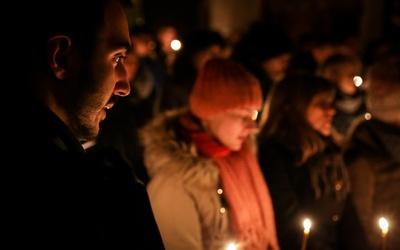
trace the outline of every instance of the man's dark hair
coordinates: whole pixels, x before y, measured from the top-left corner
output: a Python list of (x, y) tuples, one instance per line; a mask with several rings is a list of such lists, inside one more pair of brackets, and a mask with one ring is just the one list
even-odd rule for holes
[[(29, 56), (28, 61), (44, 55), (43, 47), (47, 39), (54, 34), (64, 34), (70, 37), (75, 46), (82, 52), (90, 54), (98, 37), (99, 30), (103, 27), (104, 21), (104, 7), (107, 2), (112, 0), (55, 0), (51, 1), (39, 0), (37, 1), (27, 0), (18, 1), (19, 11), (16, 16), (18, 22), (13, 23), (13, 31), (16, 35), (17, 43), (21, 42), (22, 49), (24, 56)], [(115, 0), (120, 2), (124, 7), (128, 8), (132, 7), (131, 0)]]

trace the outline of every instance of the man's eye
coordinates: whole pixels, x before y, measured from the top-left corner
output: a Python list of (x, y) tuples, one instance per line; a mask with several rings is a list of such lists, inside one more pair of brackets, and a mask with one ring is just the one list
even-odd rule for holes
[(121, 55), (119, 57), (118, 55), (115, 59), (115, 62), (117, 63), (121, 62), (119, 61), (123, 59), (127, 57), (122, 55)]

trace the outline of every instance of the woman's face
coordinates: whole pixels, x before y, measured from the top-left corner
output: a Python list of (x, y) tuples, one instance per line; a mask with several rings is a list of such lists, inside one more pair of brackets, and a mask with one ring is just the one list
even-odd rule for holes
[(233, 151), (237, 151), (241, 149), (243, 142), (247, 139), (248, 135), (256, 131), (257, 129), (256, 121), (258, 113), (256, 110), (244, 109), (235, 109), (230, 111), (216, 116), (208, 120), (204, 124), (205, 130), (222, 144)]
[(333, 95), (330, 93), (321, 93), (314, 96), (307, 108), (306, 113), (306, 119), (313, 129), (321, 134), (328, 137), (331, 133), (332, 127), (332, 119), (336, 112), (332, 105), (333, 101)]

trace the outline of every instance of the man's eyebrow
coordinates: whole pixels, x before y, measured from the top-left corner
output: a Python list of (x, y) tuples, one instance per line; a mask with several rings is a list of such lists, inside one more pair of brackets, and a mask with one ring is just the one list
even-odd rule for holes
[(133, 49), (133, 45), (131, 44), (125, 44), (124, 48), (125, 47), (127, 51), (127, 53), (128, 53), (132, 51)]
[(117, 43), (113, 44), (112, 48), (113, 47), (116, 50), (124, 49), (128, 52), (130, 52), (132, 49), (132, 45), (130, 43), (124, 42), (122, 43)]

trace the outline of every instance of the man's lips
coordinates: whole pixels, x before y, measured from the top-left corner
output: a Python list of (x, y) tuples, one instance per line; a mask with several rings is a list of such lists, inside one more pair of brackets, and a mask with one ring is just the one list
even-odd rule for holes
[(106, 104), (104, 107), (105, 110), (107, 110), (111, 109), (114, 105), (113, 103), (108, 103), (110, 104)]
[(108, 104), (104, 106), (102, 110), (104, 110), (104, 117), (101, 119), (104, 120), (105, 119), (107, 114), (107, 110), (110, 110), (113, 106), (115, 104)]

